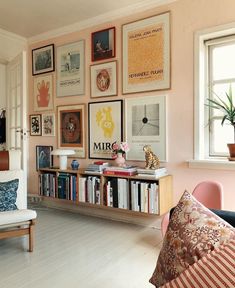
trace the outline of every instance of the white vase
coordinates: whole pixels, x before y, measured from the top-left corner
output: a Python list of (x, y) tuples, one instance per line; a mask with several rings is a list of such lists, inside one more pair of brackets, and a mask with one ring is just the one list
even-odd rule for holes
[(124, 167), (125, 165), (125, 158), (124, 158), (122, 153), (117, 153), (117, 158), (115, 160), (116, 165), (119, 167)]

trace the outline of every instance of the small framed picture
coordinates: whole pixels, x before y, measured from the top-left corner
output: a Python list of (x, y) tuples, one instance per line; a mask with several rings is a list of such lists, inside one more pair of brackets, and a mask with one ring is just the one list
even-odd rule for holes
[(54, 44), (52, 44), (38, 48), (32, 50), (32, 75), (36, 75), (54, 71), (55, 70), (54, 51)]
[(38, 170), (44, 168), (49, 168), (53, 166), (53, 155), (52, 157), (51, 153), (53, 149), (53, 146), (41, 146), (37, 145), (36, 148), (36, 170)]
[(31, 136), (41, 136), (41, 114), (35, 114), (33, 115), (29, 115), (30, 133)]
[(113, 62), (108, 62), (96, 65), (92, 65), (90, 66), (91, 82), (91, 97), (95, 98), (96, 97), (103, 97), (117, 95), (117, 61), (111, 61)]
[(53, 110), (53, 78), (52, 74), (48, 75), (42, 75), (35, 77), (34, 78), (34, 111), (38, 111)]
[(85, 104), (77, 104), (73, 105), (57, 106), (57, 116), (58, 118), (57, 123), (58, 123), (57, 127), (58, 133), (57, 132), (58, 142), (58, 149), (74, 149), (75, 153), (74, 157), (85, 158), (85, 141), (86, 137), (85, 132)]
[(112, 28), (105, 29), (98, 31), (92, 33), (91, 38), (91, 42), (92, 50), (91, 48), (92, 53), (91, 57), (92, 61), (97, 61), (111, 58), (115, 57), (115, 52), (116, 54), (115, 47), (115, 27), (110, 27)]
[(51, 114), (42, 114), (42, 136), (55, 136), (55, 114), (53, 113)]

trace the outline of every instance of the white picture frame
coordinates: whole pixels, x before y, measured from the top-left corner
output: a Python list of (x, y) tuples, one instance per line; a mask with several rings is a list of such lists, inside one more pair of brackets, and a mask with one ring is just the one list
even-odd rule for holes
[(123, 94), (134, 93), (148, 91), (161, 90), (170, 88), (170, 12), (166, 12), (161, 14), (122, 25), (122, 31), (123, 43), (122, 47), (123, 57), (123, 88)]
[(42, 114), (42, 136), (55, 136), (55, 114), (53, 113), (48, 114), (50, 113), (46, 114)]
[(85, 40), (81, 40), (76, 42), (64, 45), (57, 48), (57, 97), (70, 96), (79, 95), (83, 95), (85, 92), (85, 66), (84, 68), (85, 62)]
[(167, 137), (166, 114), (166, 95), (161, 95), (159, 96), (150, 96), (134, 98), (130, 98), (125, 100), (125, 122), (126, 140), (129, 145), (130, 149), (126, 156), (126, 160), (134, 160), (145, 161), (145, 155), (143, 149), (144, 145), (150, 145), (153, 152), (157, 155), (159, 159), (163, 162), (167, 161)]

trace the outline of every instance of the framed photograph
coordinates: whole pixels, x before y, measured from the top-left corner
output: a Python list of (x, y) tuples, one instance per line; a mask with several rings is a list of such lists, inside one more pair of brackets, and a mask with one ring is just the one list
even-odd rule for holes
[(55, 114), (53, 113), (51, 114), (42, 114), (42, 136), (55, 136)]
[(85, 136), (86, 138), (85, 131), (85, 104), (73, 104), (75, 105), (59, 106), (57, 107), (58, 127), (58, 148), (65, 149), (67, 148), (72, 149), (76, 152), (73, 156), (81, 158), (85, 158)]
[(126, 122), (126, 140), (129, 144), (130, 150), (127, 154), (127, 160), (136, 160), (145, 161), (145, 155), (143, 149), (143, 145), (150, 145), (153, 151), (158, 157), (162, 161), (167, 161), (167, 143), (166, 139), (167, 135), (166, 128), (166, 96), (165, 95), (161, 96), (149, 96), (137, 98), (130, 98), (125, 100)]
[(95, 98), (97, 97), (101, 97), (112, 96), (117, 95), (117, 61), (111, 61), (113, 62), (108, 62), (100, 64), (90, 66), (91, 92), (91, 97)]
[(54, 57), (54, 44), (52, 44), (38, 48), (32, 50), (32, 74), (35, 75), (41, 74), (54, 71), (55, 70)]
[(84, 40), (80, 40), (80, 41), (58, 47), (57, 50), (57, 97), (77, 95), (81, 95), (85, 93), (85, 71), (84, 67), (85, 63), (85, 44)]
[(115, 26), (110, 28), (94, 32), (91, 35), (91, 45), (92, 49), (91, 50), (92, 54), (91, 57), (92, 61), (97, 61), (111, 58), (115, 57), (115, 52), (116, 54), (115, 47)]
[(170, 88), (170, 12), (165, 13), (123, 25), (122, 27), (123, 47), (123, 94), (157, 90), (168, 89)]
[(53, 77), (50, 73), (50, 75), (42, 75), (35, 77), (34, 78), (34, 111), (38, 111), (53, 110)]
[(120, 143), (123, 139), (123, 122), (122, 118), (123, 104), (123, 100), (115, 100), (117, 101), (95, 102), (88, 103), (89, 139), (89, 158), (98, 159), (112, 159), (112, 145), (116, 142)]
[(31, 136), (41, 136), (42, 131), (41, 128), (41, 114), (35, 114), (33, 115), (29, 115), (29, 119), (30, 133)]
[(36, 148), (36, 170), (38, 170), (44, 168), (49, 168), (53, 166), (53, 156), (51, 154), (53, 147), (51, 146), (41, 146), (37, 145)]

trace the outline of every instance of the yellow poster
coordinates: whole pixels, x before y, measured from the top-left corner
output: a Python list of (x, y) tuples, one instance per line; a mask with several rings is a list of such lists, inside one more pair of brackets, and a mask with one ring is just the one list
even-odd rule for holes
[(152, 81), (159, 81), (163, 80), (164, 74), (164, 34), (163, 23), (160, 24), (149, 26), (142, 29), (135, 30), (128, 33), (128, 84), (145, 84)]

